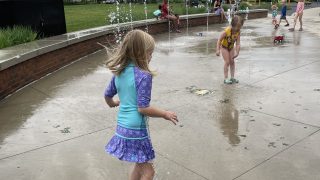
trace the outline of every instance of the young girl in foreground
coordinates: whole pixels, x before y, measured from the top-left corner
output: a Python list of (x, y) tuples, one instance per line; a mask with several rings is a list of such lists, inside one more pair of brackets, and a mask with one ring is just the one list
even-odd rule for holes
[[(107, 61), (106, 65), (114, 74), (110, 82), (105, 91), (105, 100), (109, 107), (113, 107), (120, 106), (117, 119), (117, 126), (115, 134), (106, 146), (105, 151), (123, 161), (134, 162), (135, 164), (133, 170), (130, 175), (130, 180), (149, 179), (153, 179), (154, 171), (151, 161), (155, 158), (155, 154), (151, 142), (147, 129), (147, 125), (146, 120), (147, 116), (154, 117), (161, 117), (175, 124), (178, 122), (177, 116), (174, 112), (166, 111), (150, 106), (152, 81), (153, 75), (149, 68), (149, 65), (155, 45), (154, 39), (148, 34), (140, 30), (133, 30), (127, 34), (116, 53)], [(113, 99), (116, 94), (118, 94), (120, 101)]]
[[(222, 33), (219, 38), (217, 42), (216, 53), (217, 56), (220, 56), (220, 51), (221, 51), (224, 61), (224, 83), (227, 84), (238, 83), (239, 81), (238, 80), (234, 78), (235, 70), (235, 64), (234, 59), (239, 55), (240, 47), (240, 30), (243, 25), (244, 21), (243, 20), (240, 16), (234, 16), (231, 22), (231, 26), (227, 27)], [(231, 77), (229, 80), (228, 77), (228, 71), (230, 67)], [(236, 42), (236, 48), (233, 47)]]

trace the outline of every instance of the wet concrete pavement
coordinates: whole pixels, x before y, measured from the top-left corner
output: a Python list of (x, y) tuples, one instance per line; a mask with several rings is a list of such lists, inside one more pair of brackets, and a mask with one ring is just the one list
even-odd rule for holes
[[(245, 180), (264, 179), (319, 179), (320, 153), (320, 81), (319, 36), (306, 31), (289, 33), (283, 26), (275, 32), (271, 25), (271, 19), (258, 19), (246, 22), (242, 32), (242, 48), (237, 63), (236, 75), (241, 83), (234, 85), (223, 85), (223, 60), (215, 55), (215, 43), (224, 25), (214, 25), (207, 27), (189, 28), (189, 32), (178, 34), (160, 34), (155, 37), (157, 44), (151, 65), (158, 75), (154, 78), (152, 101), (153, 105), (176, 111), (180, 120), (179, 125), (175, 126), (161, 119), (151, 118), (149, 122), (152, 140), (156, 153), (156, 179), (241, 179)], [(102, 93), (112, 74), (104, 68), (105, 52), (101, 51), (84, 58), (26, 87), (0, 103), (0, 179), (127, 179), (130, 164), (119, 161), (104, 152), (104, 146), (114, 133), (117, 109), (106, 108)], [(274, 45), (272, 37), (276, 35), (285, 35), (285, 43)], [(199, 91), (205, 95), (196, 95)]]

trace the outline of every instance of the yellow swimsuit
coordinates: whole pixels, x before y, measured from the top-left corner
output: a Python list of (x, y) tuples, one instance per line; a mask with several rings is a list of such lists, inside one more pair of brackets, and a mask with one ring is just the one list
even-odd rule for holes
[(234, 45), (234, 44), (236, 41), (240, 33), (241, 32), (234, 33), (236, 34), (231, 34), (231, 27), (227, 27), (224, 31), (226, 32), (226, 36), (221, 40), (221, 45), (224, 49), (225, 48), (230, 51), (231, 50), (233, 49)]

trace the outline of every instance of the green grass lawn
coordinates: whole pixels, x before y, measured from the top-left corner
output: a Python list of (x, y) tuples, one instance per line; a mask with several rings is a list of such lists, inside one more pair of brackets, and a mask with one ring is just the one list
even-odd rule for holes
[[(67, 32), (71, 32), (90, 28), (107, 25), (111, 24), (109, 16), (110, 13), (114, 12), (116, 13), (116, 4), (87, 4), (85, 5), (66, 5), (64, 6), (66, 22)], [(132, 17), (133, 21), (145, 19), (144, 6), (143, 4), (137, 4), (132, 4)], [(129, 4), (120, 4), (120, 15), (119, 22), (130, 22), (131, 18), (129, 14), (130, 11)], [(181, 15), (185, 14), (186, 10), (184, 4), (172, 4), (175, 13)], [(158, 9), (158, 4), (147, 4), (148, 19), (154, 18), (153, 12)], [(189, 8), (188, 12), (189, 14), (200, 13), (204, 13), (206, 8)], [(117, 18), (116, 20), (112, 23), (117, 23)]]
[(17, 26), (13, 26), (15, 27), (0, 28), (0, 49), (16, 45), (23, 43), (25, 43), (36, 40), (37, 34), (37, 33), (33, 31), (30, 27)]

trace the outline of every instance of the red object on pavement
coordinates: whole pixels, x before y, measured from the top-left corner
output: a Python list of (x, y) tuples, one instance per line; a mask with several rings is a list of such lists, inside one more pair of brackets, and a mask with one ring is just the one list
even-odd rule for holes
[(274, 39), (275, 44), (277, 42), (282, 42), (284, 40), (284, 36), (275, 36)]

